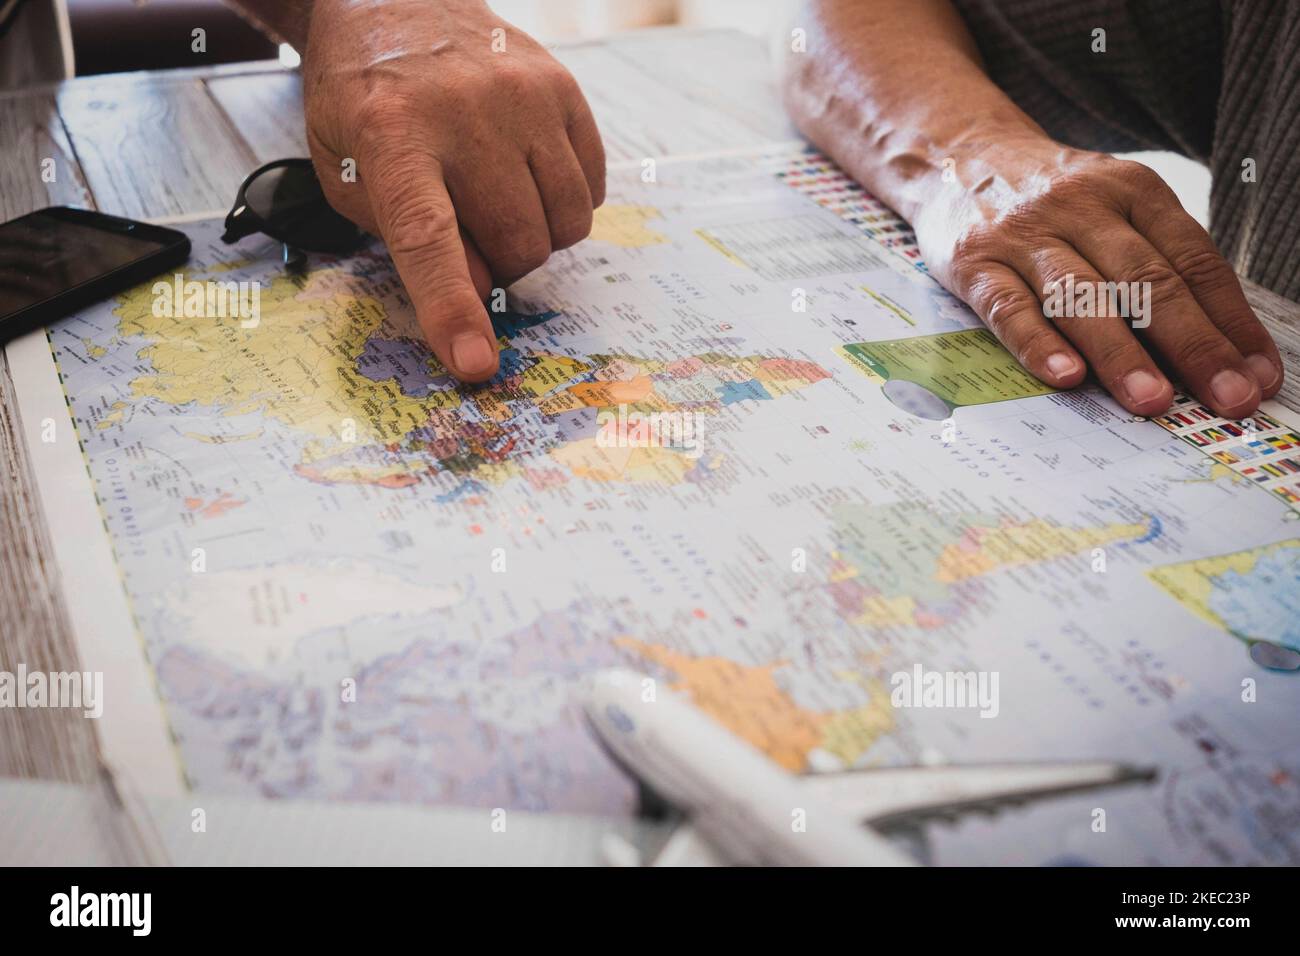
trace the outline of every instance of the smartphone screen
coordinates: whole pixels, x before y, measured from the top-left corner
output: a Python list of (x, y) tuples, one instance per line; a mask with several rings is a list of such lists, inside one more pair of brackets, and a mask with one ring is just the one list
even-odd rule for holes
[(0, 225), (0, 340), (16, 333), (23, 327), (47, 323), (89, 303), (132, 286), (169, 267), (184, 261), (189, 251), (188, 237), (175, 230), (83, 210), (54, 207), (29, 214)]

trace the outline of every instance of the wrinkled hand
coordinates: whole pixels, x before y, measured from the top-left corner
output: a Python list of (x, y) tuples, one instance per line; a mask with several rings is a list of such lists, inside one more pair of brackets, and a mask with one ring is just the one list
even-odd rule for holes
[[(1199, 224), (1181, 206), (1172, 190), (1147, 166), (1097, 153), (1077, 151), (1043, 139), (986, 146), (952, 164), (957, 181), (943, 188), (944, 198), (925, 203), (915, 224), (923, 256), (941, 282), (970, 305), (1026, 369), (1051, 386), (1072, 387), (1084, 379), (1089, 366), (1098, 381), (1129, 411), (1149, 416), (1166, 410), (1174, 390), (1161, 366), (1217, 414), (1238, 420), (1254, 412), (1262, 399), (1278, 392), (1284, 372), (1277, 348), (1248, 305), (1234, 271)], [(1111, 311), (1110, 293), (1104, 283), (1149, 283), (1150, 297), (1141, 316), (1130, 306), (1128, 316), (1062, 315), (1068, 276), (1073, 276), (1074, 303), (1085, 306), (1084, 283), (1095, 283), (1093, 310)]]
[[(339, 212), (385, 240), (430, 345), (447, 368), (464, 381), (482, 381), (498, 370), (497, 347), (483, 302), (494, 282), (506, 285), (542, 264), (551, 252), (574, 244), (590, 233), (593, 211), (604, 199), (604, 152), (591, 111), (572, 76), (537, 43), (495, 16), (478, 0), (317, 0), (313, 9), (303, 67), (305, 109), (311, 154), (327, 198)], [(344, 176), (348, 160), (354, 161), (355, 182)]]

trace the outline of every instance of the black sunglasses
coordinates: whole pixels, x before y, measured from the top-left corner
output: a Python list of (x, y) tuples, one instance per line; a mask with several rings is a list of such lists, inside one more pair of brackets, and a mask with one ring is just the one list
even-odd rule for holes
[(292, 271), (301, 271), (305, 265), (307, 251), (340, 254), (352, 252), (361, 245), (364, 235), (353, 223), (333, 210), (326, 199), (310, 159), (282, 159), (265, 164), (250, 174), (240, 187), (233, 207), (226, 219), (222, 241), (229, 244), (256, 233), (262, 233), (284, 244), (284, 264)]

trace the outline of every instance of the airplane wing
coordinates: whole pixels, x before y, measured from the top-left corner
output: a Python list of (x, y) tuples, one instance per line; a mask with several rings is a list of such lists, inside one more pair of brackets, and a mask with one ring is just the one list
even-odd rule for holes
[(1008, 806), (1017, 806), (1043, 798), (1102, 787), (1154, 780), (1155, 770), (1107, 762), (1062, 762), (904, 767), (812, 774), (800, 777), (800, 786), (814, 792), (863, 824), (878, 826), (927, 820), (951, 820), (967, 812), (994, 813)]
[[(861, 823), (878, 827), (929, 820), (951, 821), (968, 812), (995, 813), (1009, 806), (1019, 806), (1040, 799), (1103, 787), (1155, 780), (1155, 770), (1105, 762), (1066, 762), (1058, 763), (1013, 763), (994, 765), (904, 767), (811, 774), (799, 777), (799, 786)], [(754, 862), (726, 859), (686, 820), (676, 827), (649, 863), (654, 866), (724, 866)]]

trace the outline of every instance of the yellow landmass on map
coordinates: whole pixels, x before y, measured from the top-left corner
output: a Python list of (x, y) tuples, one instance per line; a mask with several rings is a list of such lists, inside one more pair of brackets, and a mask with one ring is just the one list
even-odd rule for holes
[(942, 583), (951, 583), (1010, 567), (1050, 560), (1100, 547), (1112, 542), (1142, 537), (1148, 530), (1147, 524), (1119, 524), (1093, 528), (1064, 527), (1038, 518), (1027, 522), (996, 527), (971, 526), (958, 542), (947, 546), (937, 559), (935, 579)]
[(281, 275), (260, 293), (260, 321), (249, 329), (234, 317), (155, 316), (153, 293), (147, 284), (122, 297), (117, 310), (120, 335), (142, 337), (150, 343), (140, 354), (155, 371), (132, 380), (131, 388), (136, 397), (151, 397), (175, 405), (196, 404), (220, 408), (229, 416), (258, 411), (284, 424), (318, 437), (318, 455), (337, 442), (392, 443), (425, 423), (433, 409), (459, 407), (459, 392), (449, 389), (417, 397), (405, 395), (396, 379), (374, 381), (359, 376), (355, 366), (366, 342), (384, 320), (383, 308), (375, 298), (334, 288), (333, 294), (321, 297), (314, 288), (315, 280)]
[(102, 430), (121, 423), (125, 414), (127, 406), (124, 402), (119, 401), (113, 403), (110, 407), (110, 411), (101, 418), (96, 424), (96, 428)]
[(850, 620), (853, 624), (878, 629), (899, 626), (915, 625), (918, 605), (915, 598), (910, 595), (866, 595)]
[(742, 268), (749, 269), (748, 265), (719, 239), (703, 229), (696, 229), (695, 234), (711, 247), (720, 253), (729, 261)]
[[(907, 594), (893, 594), (889, 595), (862, 590), (851, 611), (845, 610), (849, 622), (859, 626), (877, 629), (915, 625), (917, 621), (918, 604), (914, 596)], [(832, 585), (861, 579), (861, 571), (838, 551), (832, 555), (834, 561), (827, 578)], [(864, 588), (873, 586), (867, 581), (861, 581)]]
[(586, 363), (568, 357), (545, 353), (539, 353), (531, 364), (521, 374), (518, 386), (520, 390), (535, 398), (546, 395), (589, 368)]
[(182, 433), (185, 437), (208, 444), (223, 444), (257, 439), (264, 434), (263, 428), (256, 431), (237, 435), (209, 434), (190, 431)]
[(604, 482), (651, 482), (665, 484), (678, 484), (695, 467), (697, 459), (677, 450), (661, 446), (633, 447), (601, 446), (595, 437), (573, 441), (550, 450), (550, 457), (575, 477)]
[(915, 327), (917, 323), (909, 311), (891, 299), (878, 293), (866, 285), (860, 287), (871, 299), (884, 309), (892, 313), (910, 326)]
[(608, 204), (595, 209), (590, 239), (626, 248), (637, 248), (668, 242), (667, 237), (647, 227), (646, 220), (662, 218), (659, 210), (650, 206)]
[(1206, 480), (1209, 482), (1215, 482), (1224, 478), (1228, 478), (1234, 484), (1247, 481), (1246, 477), (1239, 474), (1229, 466), (1220, 462), (1212, 462), (1209, 469)]
[(761, 383), (766, 391), (774, 398), (780, 397), (805, 388), (811, 384), (829, 378), (829, 373), (814, 363), (797, 359), (783, 358), (766, 358), (755, 363), (751, 371), (752, 377)]
[[(1212, 459), (1205, 459), (1209, 466), (1205, 477), (1186, 479), (1182, 479), (1180, 483), (1187, 483), (1191, 484), (1206, 483), (1212, 484), (1226, 478), (1232, 484), (1248, 483), (1249, 479), (1239, 473), (1226, 463)], [(1214, 453), (1218, 455), (1225, 453)]]
[(546, 415), (558, 415), (566, 412), (577, 411), (583, 408), (587, 407), (580, 397), (567, 390), (565, 390), (538, 401), (537, 406), (540, 412)]
[(882, 736), (894, 729), (894, 715), (888, 691), (880, 681), (844, 671), (836, 676), (861, 684), (869, 694), (869, 702), (860, 707), (832, 713), (824, 728), (821, 749), (835, 755), (847, 766), (851, 766)]
[(1277, 550), (1300, 548), (1300, 539), (1289, 539), (1268, 546), (1147, 569), (1146, 573), (1149, 579), (1194, 614), (1215, 627), (1235, 633), (1232, 626), (1211, 609), (1214, 581), (1232, 573), (1245, 576), (1251, 573), (1261, 558)]
[(862, 375), (869, 381), (878, 386), (886, 385), (886, 379), (861, 358), (850, 351), (844, 346), (837, 346), (833, 351), (848, 362)]
[(215, 263), (211, 265), (205, 270), (205, 274), (219, 274), (234, 271), (243, 268), (252, 263), (253, 260), (249, 258), (242, 258), (224, 262)]
[(932, 565), (920, 560), (915, 578), (894, 581), (885, 588), (868, 569), (878, 562), (890, 566), (892, 537), (883, 532), (879, 538), (867, 537), (875, 545), (860, 556), (851, 549), (832, 551), (833, 562), (827, 577), (843, 615), (855, 625), (876, 629), (895, 627), (936, 627), (944, 622), (946, 615), (940, 606), (952, 584), (1003, 570), (1048, 561), (1098, 548), (1113, 542), (1139, 539), (1151, 532), (1146, 523), (1121, 523), (1092, 528), (1065, 527), (1039, 518), (1017, 523), (964, 523), (952, 532), (951, 543), (936, 546)]
[(850, 765), (893, 725), (887, 694), (872, 683), (871, 703), (851, 710), (822, 712), (800, 707), (772, 676), (785, 662), (749, 667), (723, 657), (696, 657), (632, 638), (621, 638), (616, 643), (677, 674), (671, 689), (689, 694), (695, 704), (738, 736), (748, 741), (786, 769), (797, 772), (806, 769), (809, 754), (815, 749), (826, 750)]
[(308, 479), (329, 484), (367, 484), (390, 488), (402, 488), (417, 484), (428, 468), (402, 463), (380, 466), (344, 464), (329, 466), (307, 463), (301, 463), (295, 469), (296, 473)]

